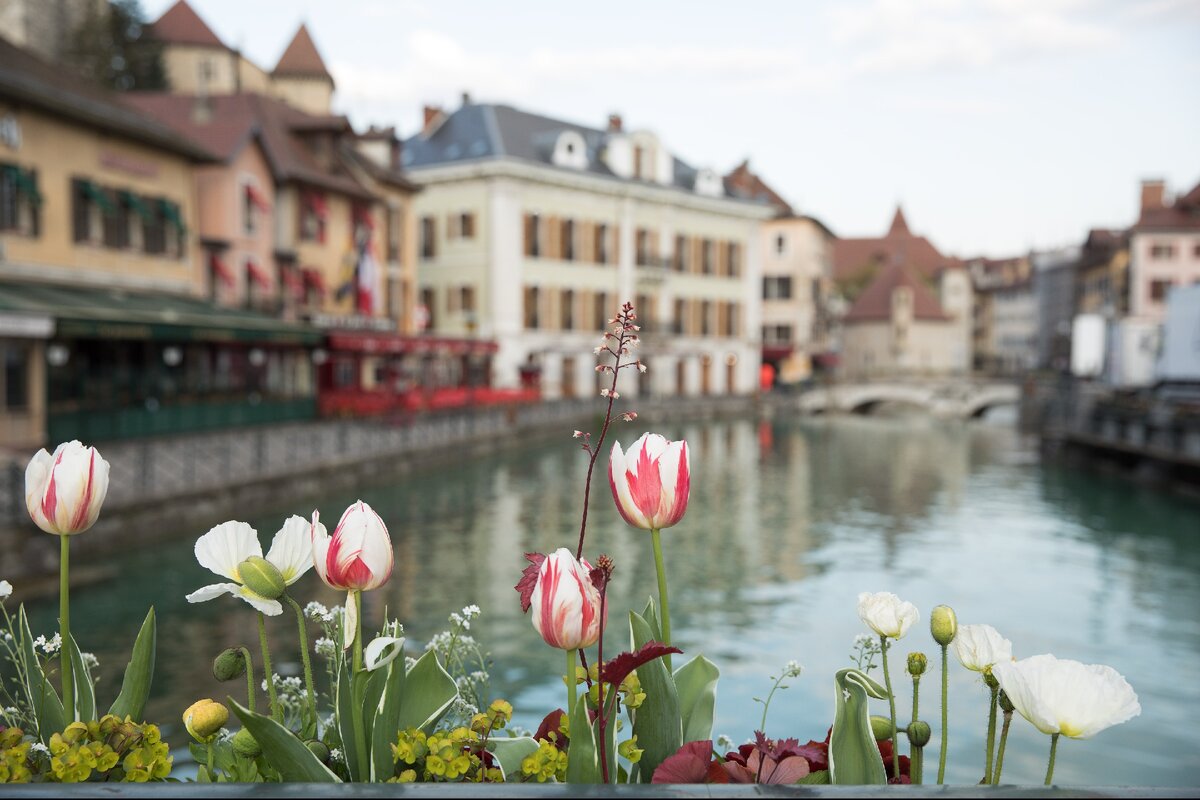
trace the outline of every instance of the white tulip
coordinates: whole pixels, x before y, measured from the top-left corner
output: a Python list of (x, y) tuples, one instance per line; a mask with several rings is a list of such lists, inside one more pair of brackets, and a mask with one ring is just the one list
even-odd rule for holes
[[(212, 528), (196, 541), (195, 556), (200, 565), (220, 576), (228, 578), (234, 582), (211, 584), (186, 595), (189, 603), (203, 602), (228, 593), (239, 597), (264, 614), (274, 616), (282, 613), (282, 605), (278, 600), (263, 597), (245, 586), (238, 572), (239, 566), (247, 559), (254, 556), (262, 557), (262, 550), (256, 530), (246, 523), (237, 521), (228, 521)], [(287, 519), (275, 536), (266, 558), (282, 575), (286, 585), (294, 584), (312, 565), (312, 547), (309, 521), (294, 515)]]
[(1136, 694), (1123, 676), (1110, 667), (1102, 665), (1086, 665), (1074, 660), (1059, 659), (1051, 655), (1038, 655), (1018, 661), (997, 663), (993, 668), (993, 674), (1017, 711), (1040, 731), (1049, 735), (1058, 734), (1077, 739), (1089, 738), (1108, 727), (1124, 722), (1140, 714), (1141, 710)]
[(42, 449), (29, 462), (25, 475), (25, 492), (27, 509), (34, 523), (46, 533), (69, 536), (84, 532), (94, 525), (106, 496), (109, 477), (109, 464), (95, 448), (82, 445), (78, 440), (58, 445), (53, 455)]
[(985, 672), (998, 663), (1013, 661), (1012, 642), (1004, 638), (992, 626), (984, 624), (961, 625), (951, 646), (960, 663), (967, 669), (978, 672)]
[(916, 607), (910, 603), (899, 599), (895, 594), (887, 592), (871, 593), (864, 592), (858, 595), (858, 614), (863, 623), (882, 636), (898, 639), (903, 637), (911, 626), (919, 619), (919, 613)]

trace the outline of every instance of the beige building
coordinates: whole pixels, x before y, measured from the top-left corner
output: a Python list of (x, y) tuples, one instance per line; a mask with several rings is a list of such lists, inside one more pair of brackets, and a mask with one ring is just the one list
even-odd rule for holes
[(467, 99), (453, 114), (427, 108), (425, 130), (405, 142), (404, 163), (411, 178), (424, 188), (417, 198), (421, 306), (427, 330), (440, 335), (491, 337), (499, 343), (492, 376), (496, 386), (538, 383), (548, 397), (591, 395), (599, 386), (593, 349), (623, 301), (634, 301), (643, 328), (644, 348), (640, 354), (650, 370), (638, 380), (624, 380), (624, 391), (671, 395), (747, 393), (755, 389), (759, 364), (761, 268), (760, 223), (774, 213), (768, 205), (731, 197), (717, 172), (684, 164), (650, 131), (626, 131), (614, 115), (606, 129), (589, 128), (500, 105), (473, 104)]

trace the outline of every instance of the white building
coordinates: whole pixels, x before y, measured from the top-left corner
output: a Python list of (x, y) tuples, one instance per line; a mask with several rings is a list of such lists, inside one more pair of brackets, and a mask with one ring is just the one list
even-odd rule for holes
[(546, 397), (581, 396), (597, 390), (595, 348), (607, 323), (626, 299), (634, 302), (643, 328), (641, 357), (650, 370), (638, 380), (624, 380), (623, 391), (666, 395), (753, 392), (758, 376), (761, 293), (760, 224), (775, 213), (767, 204), (731, 197), (717, 171), (686, 165), (650, 131), (626, 131), (615, 115), (603, 131), (498, 105), (472, 103), (465, 96), (463, 106), (450, 114), (427, 108), (424, 131), (405, 142), (403, 162), (410, 178), (424, 188), (417, 197), (421, 302), (432, 334), (484, 336), (499, 342), (491, 379), (496, 386), (513, 386), (536, 375)]

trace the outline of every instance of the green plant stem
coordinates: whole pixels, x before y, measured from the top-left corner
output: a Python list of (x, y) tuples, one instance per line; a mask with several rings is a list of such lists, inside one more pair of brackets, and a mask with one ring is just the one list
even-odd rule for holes
[(354, 733), (358, 755), (360, 780), (369, 780), (369, 754), (366, 749), (366, 736), (363, 704), (366, 681), (356, 679), (363, 670), (362, 615), (362, 590), (353, 590), (351, 600), (355, 607), (355, 627), (353, 645), (353, 668), (351, 681), (353, 706), (352, 712)]
[(60, 563), (60, 637), (62, 642), (59, 654), (61, 669), (63, 706), (69, 722), (77, 721), (77, 710), (75, 704), (75, 691), (70, 642), (69, 596), (69, 548), (70, 536), (60, 535), (61, 554)]
[(362, 620), (362, 590), (354, 590), (352, 594), (352, 601), (355, 605), (355, 627), (353, 645), (353, 670), (352, 675), (358, 674), (363, 668)]
[(309, 710), (312, 721), (315, 725), (317, 718), (316, 695), (315, 691), (305, 620), (302, 609), (295, 599), (286, 593), (284, 596), (293, 609), (297, 619), (299, 635), (299, 639)]
[(245, 646), (239, 648), (244, 660), (247, 679), (247, 707), (251, 712), (255, 712), (256, 702), (254, 683), (254, 672), (251, 654)]
[(1012, 718), (1013, 711), (1007, 711), (1003, 713), (1003, 721), (994, 775), (992, 781), (993, 785), (998, 785), (1000, 781), (1000, 777), (1002, 770), (1007, 738)]
[(881, 635), (882, 665), (885, 680), (885, 684), (888, 694), (891, 726), (892, 756), (892, 768), (893, 778), (899, 778), (899, 773), (897, 737), (897, 720), (894, 694), (891, 680), (887, 654), (889, 647), (886, 636)]
[(1059, 733), (1052, 734), (1050, 751), (1047, 770), (1044, 785), (1051, 786), (1055, 764), (1057, 743), (1060, 735)]
[(984, 784), (993, 784), (992, 776), (993, 757), (995, 741), (999, 688), (999, 686), (990, 688), (990, 705), (986, 745), (987, 749), (985, 764)]
[(568, 720), (573, 721), (574, 712), (577, 701), (577, 695), (576, 672), (575, 666), (577, 658), (577, 649), (566, 650), (567, 656), (567, 668), (566, 679), (568, 694)]
[(939, 751), (938, 785), (942, 785), (944, 781), (946, 762), (948, 731), (948, 650), (947, 645), (941, 645), (941, 729)]
[(775, 682), (765, 702), (763, 703), (764, 709), (760, 723), (759, 729), (765, 733), (766, 729), (765, 722), (769, 708), (769, 706), (774, 694), (784, 679), (784, 675), (781, 675)]
[[(923, 748), (913, 744), (911, 734), (909, 735), (910, 753), (910, 759), (912, 763), (912, 767), (910, 777), (913, 783), (919, 785), (920, 783), (920, 760)], [(920, 675), (913, 675), (913, 700), (912, 725), (918, 721)]]
[(211, 739), (206, 743), (207, 755), (207, 768), (209, 780), (215, 782), (214, 769), (214, 751), (213, 742)]
[(922, 785), (923, 761), (923, 747), (913, 747), (911, 752), (910, 779), (913, 785)]
[(264, 675), (267, 688), (272, 719), (282, 724), (282, 712), (279, 706), (275, 690), (265, 623), (264, 613), (258, 612), (258, 630), (262, 654)]
[[(671, 645), (670, 618), (667, 585), (661, 544), (660, 531), (652, 528), (651, 533), (657, 576), (659, 592), (659, 600), (661, 616), (661, 631), (664, 645)], [(668, 672), (672, 672), (671, 655), (667, 654), (664, 658)]]

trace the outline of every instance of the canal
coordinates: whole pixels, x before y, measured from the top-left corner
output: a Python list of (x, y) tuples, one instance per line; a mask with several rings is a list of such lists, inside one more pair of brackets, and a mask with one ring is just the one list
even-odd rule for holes
[[(721, 668), (715, 731), (741, 743), (758, 727), (771, 676), (793, 659), (805, 672), (774, 696), (766, 726), (769, 736), (824, 739), (834, 706), (833, 672), (849, 664), (854, 635), (865, 632), (854, 611), (859, 591), (892, 591), (919, 606), (923, 619), (892, 652), (900, 709), (912, 709), (903, 655), (918, 648), (937, 661), (928, 630), (928, 609), (945, 602), (956, 608), (961, 623), (987, 622), (1012, 641), (1018, 658), (1041, 653), (1114, 666), (1139, 693), (1143, 715), (1087, 741), (1063, 741), (1055, 778), (1065, 784), (1196, 785), (1200, 758), (1191, 727), (1200, 717), (1200, 504), (1095, 474), (1081, 474), (1039, 464), (1033, 442), (1018, 438), (1009, 419), (956, 424), (922, 418), (855, 418), (762, 422), (743, 420), (664, 426), (659, 431), (692, 445), (691, 505), (682, 524), (663, 533), (676, 642), (689, 655), (702, 652)], [(520, 611), (514, 590), (526, 552), (574, 546), (586, 460), (566, 434), (560, 442), (542, 442), (467, 463), (385, 476), (354, 494), (281, 498), (277, 512), (252, 519), (265, 546), (286, 515), (319, 509), (327, 521), (360, 495), (384, 517), (395, 541), (397, 561), (390, 584), (367, 597), (367, 615), (377, 623), (386, 609), (403, 622), (412, 641), (423, 642), (445, 626), (447, 615), (471, 603), (484, 609), (470, 630), (491, 654), (493, 692), (514, 702), (518, 722), (531, 730), (546, 712), (563, 703), (560, 653), (545, 646)], [(183, 595), (216, 579), (193, 560), (192, 545), (203, 530), (155, 531), (94, 568), (108, 568), (114, 577), (75, 591), (72, 615), (75, 634), (101, 660), (101, 698), (114, 696), (128, 645), (149, 603), (159, 612), (159, 663), (149, 718), (164, 721), (173, 742), (182, 742), (178, 714), (195, 699), (229, 692), (210, 677), (211, 657), (226, 646), (256, 642), (255, 618), (249, 606), (229, 597), (189, 607)], [(648, 534), (623, 525), (602, 479), (595, 489), (586, 555), (610, 554), (617, 564), (609, 602), (614, 631), (623, 630), (623, 610), (642, 607), (656, 586)], [(959, 668), (952, 655), (950, 781), (975, 784), (983, 770), (986, 690), (976, 675)], [(1005, 762), (1004, 782), (1041, 783), (1049, 740), (1018, 717), (1014, 721)], [(296, 670), (294, 622), (281, 616), (270, 626), (277, 669)], [(331, 605), (341, 601), (310, 572), (293, 588), (295, 597)], [(922, 717), (937, 723), (936, 670), (924, 683)], [(54, 626), (53, 602), (34, 602), (35, 628)], [(636, 423), (616, 428), (626, 445), (640, 432)]]

